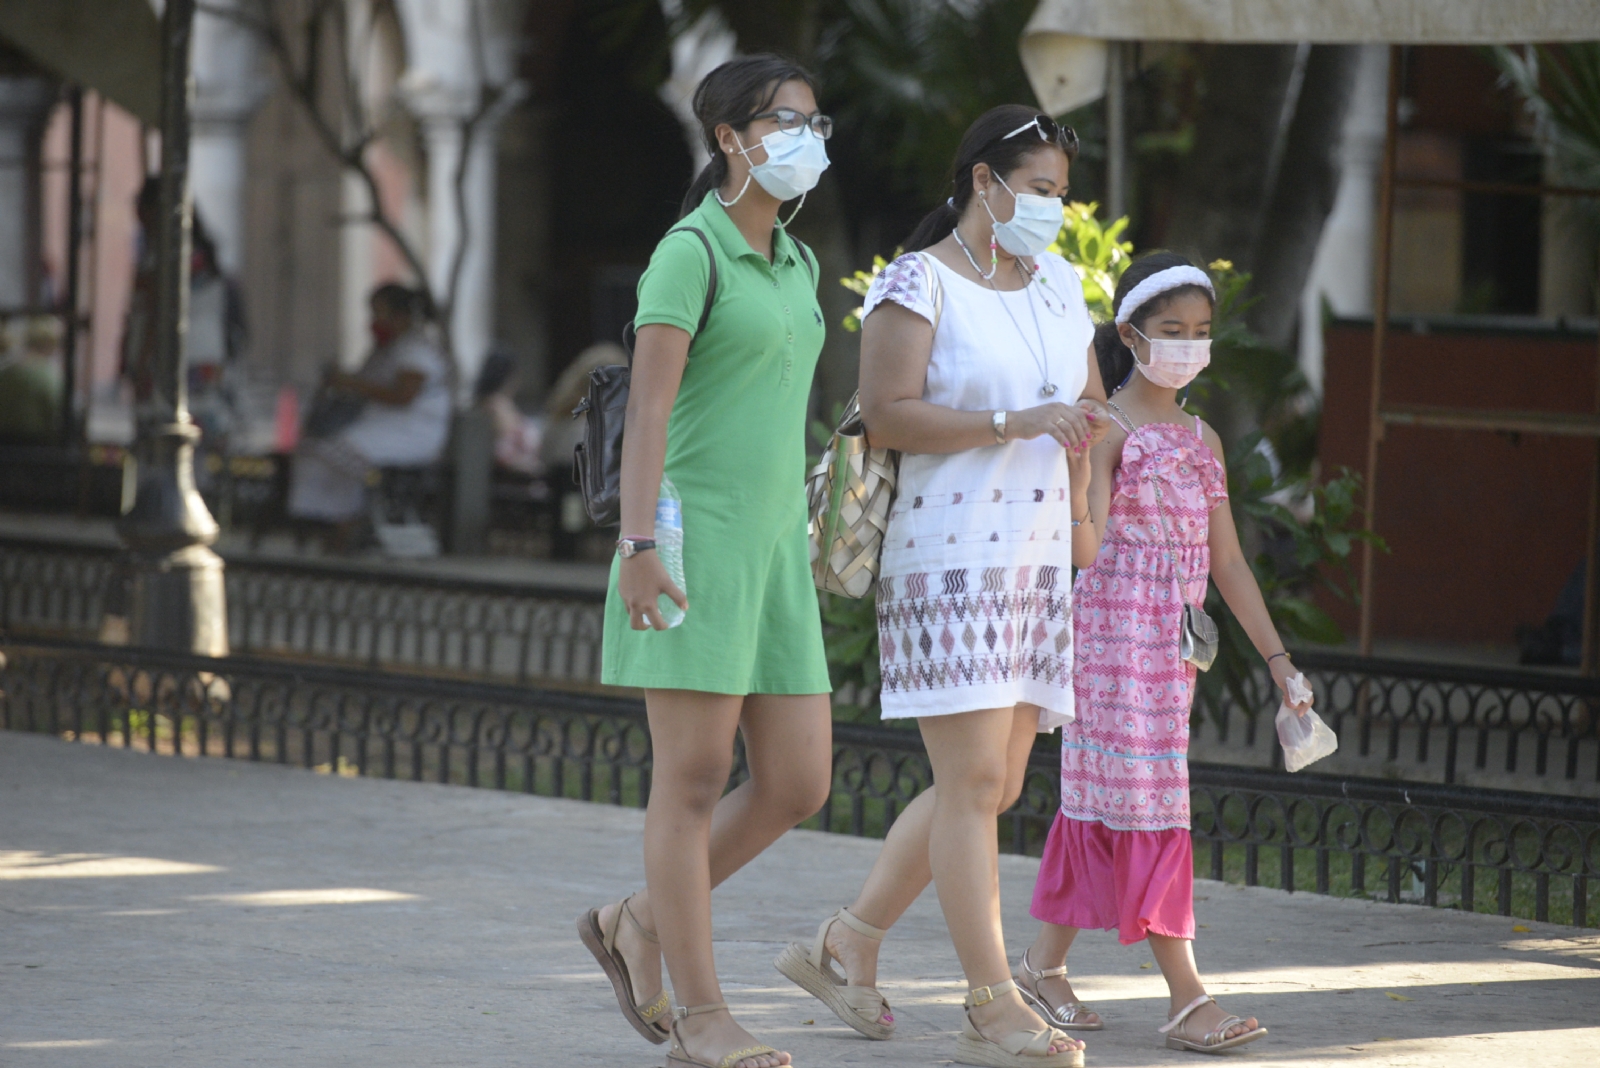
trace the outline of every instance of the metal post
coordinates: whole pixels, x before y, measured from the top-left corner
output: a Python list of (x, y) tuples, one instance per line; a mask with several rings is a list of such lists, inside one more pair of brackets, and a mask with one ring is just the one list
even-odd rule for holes
[[(1377, 236), (1371, 376), (1368, 415), (1369, 421), (1364, 493), (1364, 528), (1369, 535), (1375, 531), (1378, 459), (1384, 428), (1380, 418), (1384, 350), (1388, 330), (1398, 124), (1402, 55), (1401, 46), (1391, 46), (1388, 80), (1385, 148), (1380, 172), (1379, 223)], [(1375, 549), (1370, 539), (1363, 542), (1358, 640), (1361, 655), (1371, 655)]]
[(192, 103), (191, 46), (196, 0), (166, 0), (162, 21), (161, 155), (154, 388), (151, 404), (140, 413), (136, 451), (138, 469), (135, 502), (118, 526), (134, 565), (129, 635), (133, 644), (225, 656), (228, 650), (222, 560), (207, 547), (217, 537), (218, 528), (194, 486), (193, 447), (201, 434), (187, 413), (185, 356), (190, 270), (189, 126)]
[(1107, 210), (1109, 219), (1114, 220), (1127, 215), (1127, 148), (1125, 76), (1124, 65), (1127, 45), (1120, 41), (1112, 41), (1107, 44), (1106, 93), (1107, 123)]
[[(1581, 674), (1592, 677), (1600, 673), (1600, 441), (1596, 441), (1594, 479), (1591, 489), (1587, 544), (1586, 548), (1585, 593), (1582, 625)], [(1596, 371), (1596, 412), (1600, 414), (1600, 352), (1597, 352)]]
[(67, 242), (65, 272), (65, 313), (63, 335), (63, 374), (62, 411), (59, 429), (61, 446), (69, 448), (78, 441), (76, 399), (78, 354), (80, 246), (82, 239), (82, 192), (84, 104), (82, 87), (74, 85), (69, 92), (71, 146), (69, 153)]

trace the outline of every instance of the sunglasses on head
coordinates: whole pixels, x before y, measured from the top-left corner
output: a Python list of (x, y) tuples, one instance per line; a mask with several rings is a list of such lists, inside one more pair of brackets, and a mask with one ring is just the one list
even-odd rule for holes
[(1007, 140), (1024, 134), (1031, 129), (1036, 131), (1040, 140), (1048, 143), (1053, 142), (1065, 151), (1069, 151), (1078, 144), (1078, 137), (1071, 127), (1058, 123), (1048, 116), (1041, 114), (998, 139)]

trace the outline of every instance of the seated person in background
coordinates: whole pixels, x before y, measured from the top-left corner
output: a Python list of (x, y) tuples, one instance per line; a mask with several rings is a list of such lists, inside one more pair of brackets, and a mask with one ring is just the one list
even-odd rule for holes
[(445, 447), (452, 411), (449, 367), (440, 348), (427, 329), (417, 292), (392, 282), (377, 288), (369, 299), (375, 348), (356, 375), (332, 370), (324, 381), (325, 396), (318, 407), (332, 417), (319, 420), (317, 409), (308, 420), (306, 435), (294, 457), (287, 506), (291, 516), (335, 523), (334, 549), (343, 549), (365, 514), (365, 490), (375, 468), (425, 466), (438, 461)]
[(51, 316), (35, 316), (28, 321), (20, 352), (10, 345), (8, 332), (0, 331), (0, 444), (19, 445), (52, 445), (58, 442), (63, 393), (62, 377), (58, 362), (60, 323)]
[(543, 474), (544, 468), (540, 453), (546, 424), (545, 417), (523, 413), (513, 399), (517, 384), (513, 357), (502, 351), (494, 351), (489, 354), (480, 370), (475, 388), (476, 403), (491, 418), (494, 434), (494, 458), (497, 466), (520, 475), (535, 476)]

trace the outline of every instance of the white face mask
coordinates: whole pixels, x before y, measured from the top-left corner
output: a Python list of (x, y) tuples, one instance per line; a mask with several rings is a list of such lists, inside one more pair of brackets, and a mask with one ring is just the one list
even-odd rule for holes
[(1056, 239), (1063, 225), (1063, 205), (1059, 199), (1028, 193), (1017, 194), (996, 174), (996, 179), (1014, 197), (1015, 209), (1012, 218), (1006, 222), (998, 222), (984, 197), (982, 201), (991, 219), (995, 237), (1000, 246), (1013, 256), (1036, 256), (1045, 251)]
[[(808, 125), (798, 135), (775, 131), (762, 138), (760, 144), (767, 152), (767, 159), (759, 164), (752, 164), (744, 186), (732, 201), (722, 201), (719, 193), (718, 200), (727, 208), (741, 200), (752, 177), (769, 194), (783, 202), (802, 196), (816, 186), (822, 173), (831, 165), (823, 142)], [(749, 160), (749, 152), (735, 131), (741, 154)]]
[(1167, 388), (1180, 389), (1192, 382), (1209, 363), (1211, 338), (1187, 340), (1163, 338), (1151, 339), (1133, 326), (1134, 331), (1149, 344), (1149, 363), (1139, 362), (1135, 351), (1135, 365), (1142, 374), (1155, 385)]

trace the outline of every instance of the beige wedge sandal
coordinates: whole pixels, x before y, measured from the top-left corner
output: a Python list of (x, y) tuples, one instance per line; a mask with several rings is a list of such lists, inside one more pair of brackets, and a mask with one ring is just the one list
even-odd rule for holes
[(1050, 1047), (1056, 1041), (1070, 1039), (1065, 1033), (1051, 1026), (1037, 1030), (1012, 1032), (998, 1040), (986, 1039), (977, 1029), (971, 1018), (971, 1009), (987, 1003), (1012, 990), (1021, 990), (1013, 979), (971, 991), (963, 1003), (966, 1017), (962, 1033), (957, 1039), (955, 1062), (986, 1068), (1083, 1068), (1085, 1052), (1081, 1049), (1050, 1053)]
[(677, 1022), (690, 1016), (725, 1010), (729, 1007), (724, 1001), (691, 1007), (679, 1007), (675, 1010), (671, 1029), (672, 1043), (666, 1058), (666, 1068), (729, 1068), (741, 1060), (767, 1054), (779, 1054), (778, 1050), (766, 1045), (755, 1045), (726, 1054), (716, 1062), (703, 1061), (688, 1055), (677, 1032)]
[(1185, 1020), (1198, 1009), (1208, 1003), (1215, 1003), (1213, 998), (1203, 993), (1170, 1019), (1167, 1024), (1158, 1029), (1158, 1033), (1166, 1036), (1166, 1048), (1206, 1053), (1216, 1053), (1243, 1045), (1267, 1035), (1268, 1029), (1261, 1026), (1231, 1038), (1226, 1037), (1227, 1030), (1245, 1022), (1239, 1016), (1229, 1015), (1215, 1028), (1205, 1034), (1197, 1041), (1188, 1037), (1180, 1031)]
[(640, 936), (649, 942), (658, 944), (658, 939), (638, 922), (629, 906), (631, 895), (618, 908), (607, 931), (601, 928), (599, 909), (590, 909), (576, 920), (579, 937), (595, 958), (612, 984), (619, 1007), (627, 1020), (643, 1037), (655, 1044), (666, 1043), (670, 1032), (668, 1020), (671, 1008), (669, 996), (664, 989), (652, 1003), (642, 1007), (636, 1002), (628, 966), (616, 945), (616, 936), (621, 920), (625, 917)]
[(889, 1003), (875, 987), (852, 986), (833, 969), (832, 962), (837, 959), (826, 949), (826, 935), (835, 921), (870, 939), (882, 941), (887, 932), (858, 919), (846, 909), (842, 908), (821, 923), (809, 954), (801, 943), (791, 943), (776, 959), (775, 966), (780, 973), (824, 1003), (844, 1022), (866, 1037), (877, 1040), (888, 1040), (894, 1033), (894, 1022)]
[(1018, 990), (1024, 1000), (1054, 1026), (1062, 1030), (1097, 1031), (1103, 1030), (1105, 1026), (1103, 1019), (1085, 1023), (1085, 1017), (1098, 1014), (1089, 1009), (1084, 1002), (1075, 1000), (1053, 1006), (1045, 1000), (1039, 992), (1039, 985), (1045, 978), (1064, 977), (1069, 973), (1066, 966), (1040, 970), (1032, 969), (1026, 951), (1019, 967), (1029, 985), (1018, 983)]

